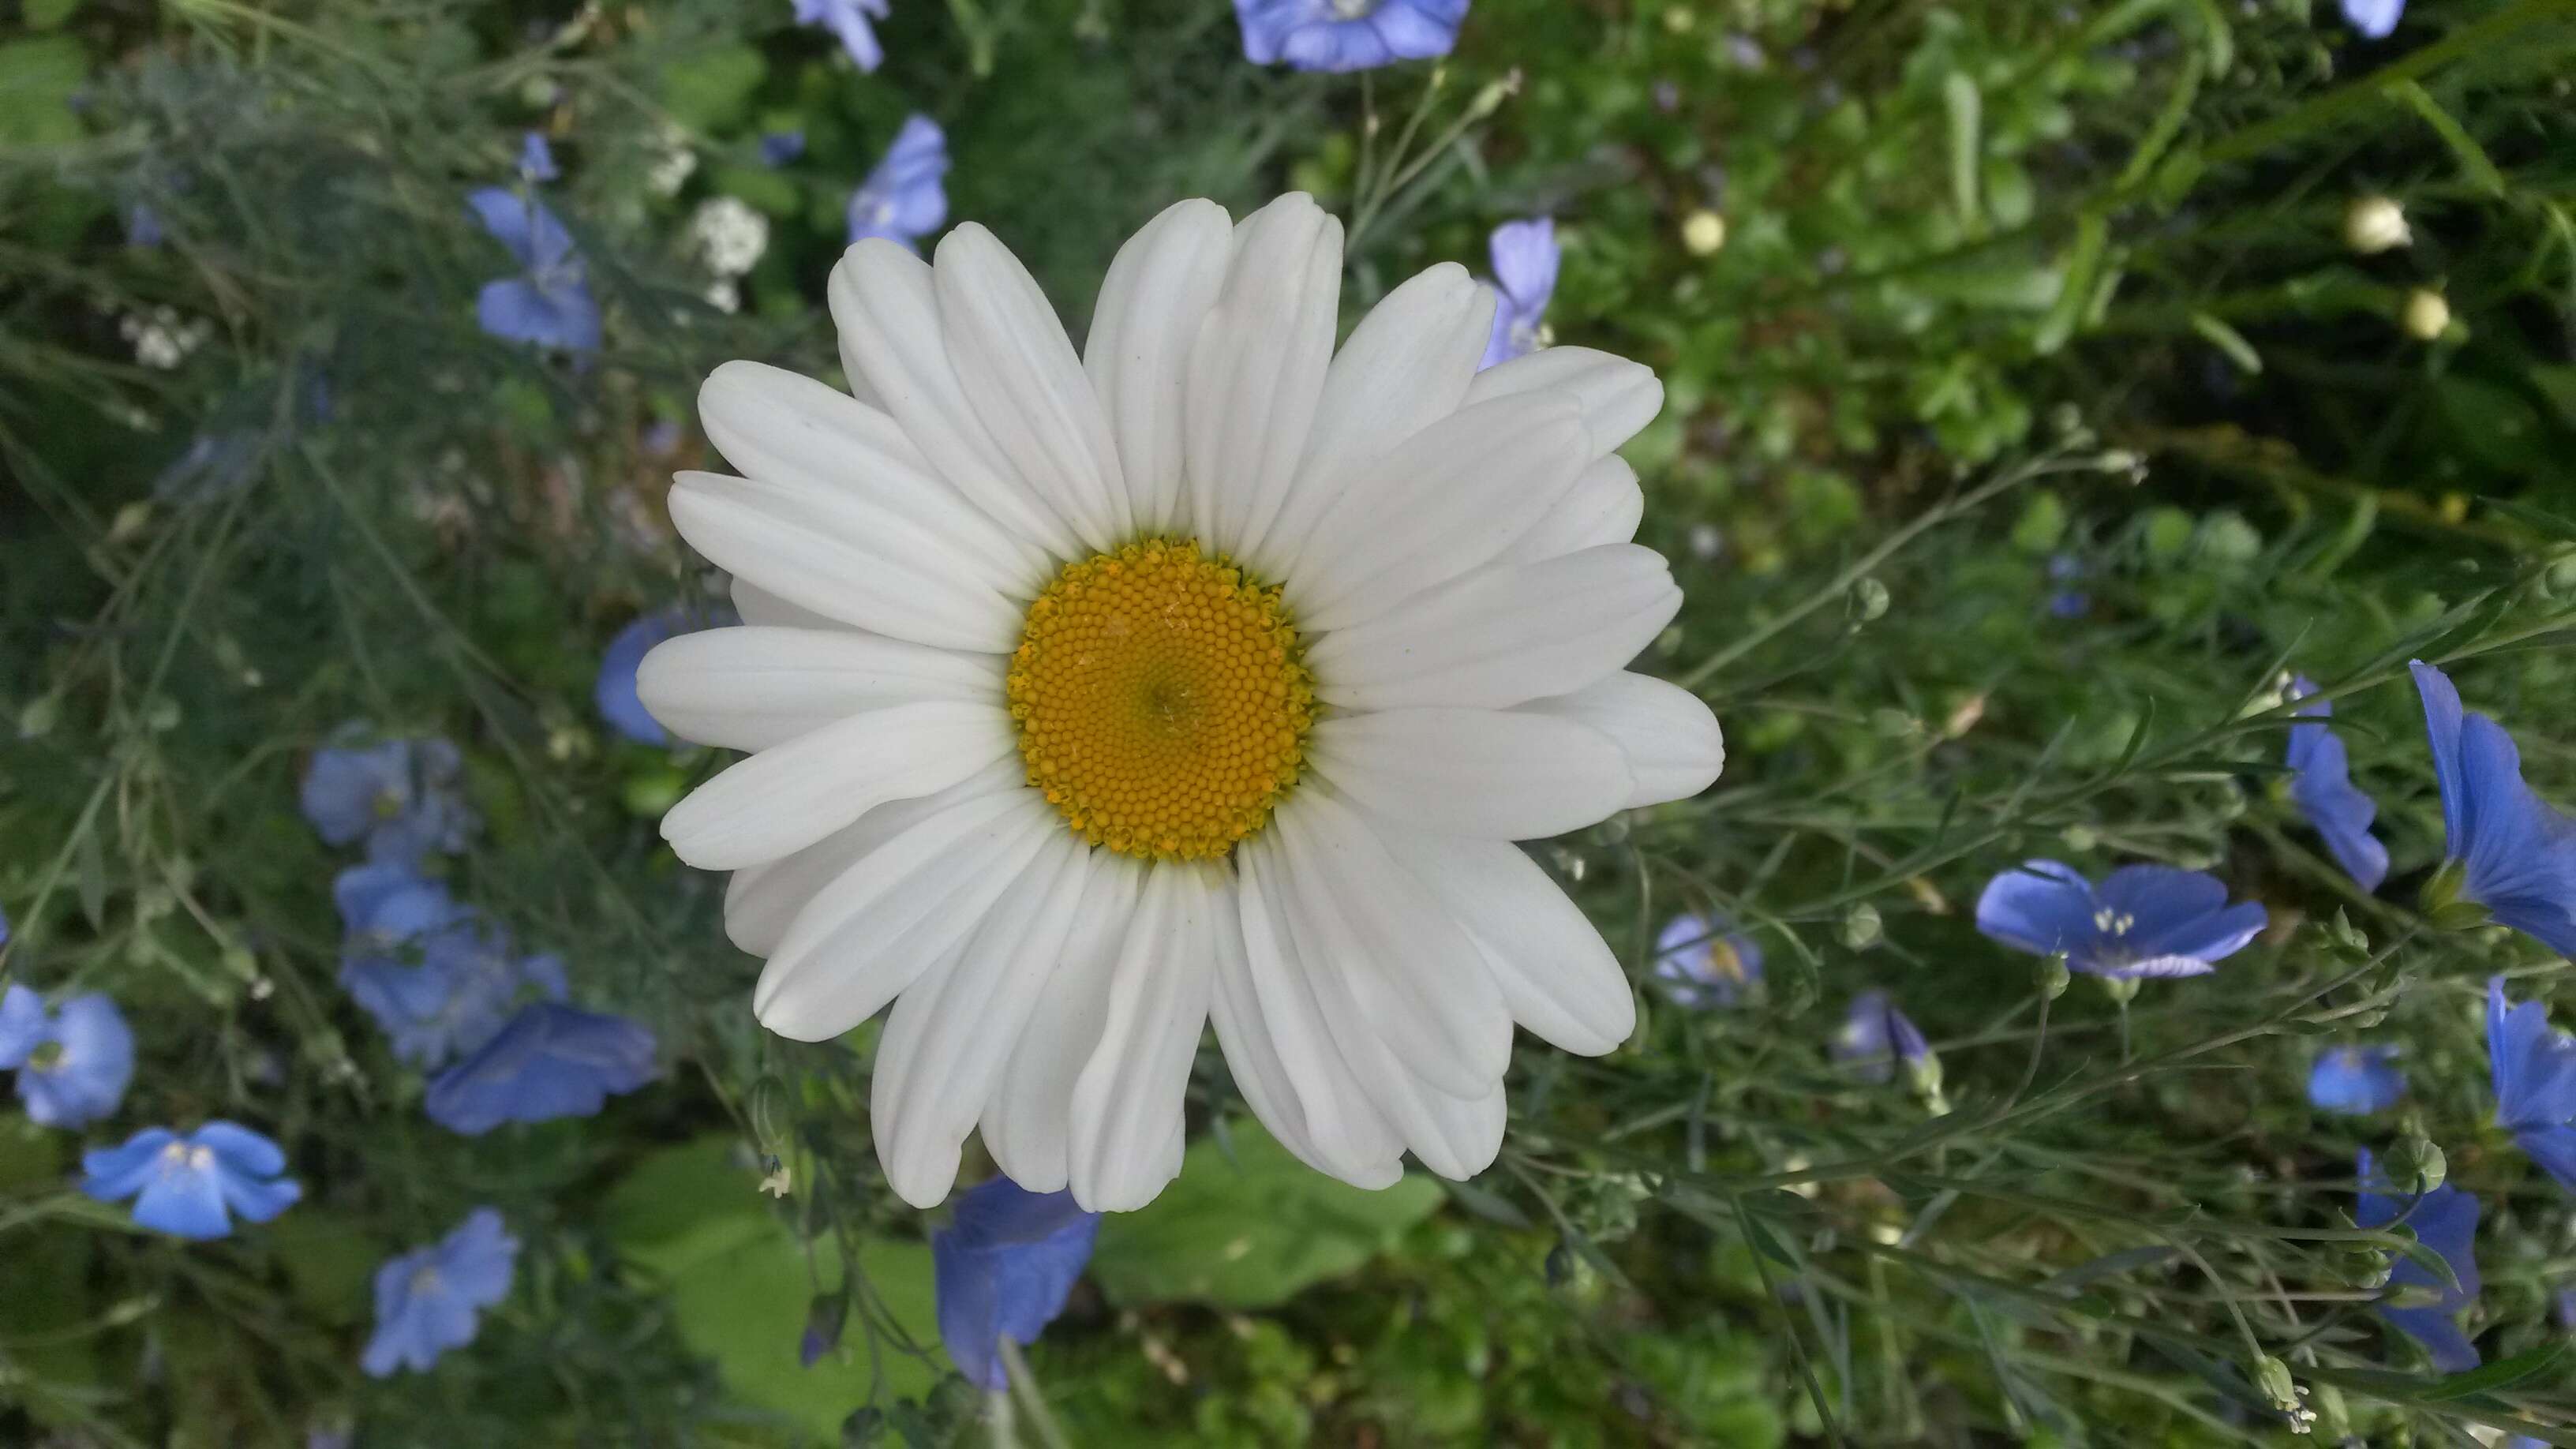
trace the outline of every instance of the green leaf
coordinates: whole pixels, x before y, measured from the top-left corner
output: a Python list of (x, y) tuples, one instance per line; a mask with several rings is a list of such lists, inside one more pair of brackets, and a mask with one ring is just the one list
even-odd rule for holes
[(2411, 107), (2452, 152), (2468, 182), (2492, 196), (2503, 196), (2508, 188), (2503, 177), (2489, 157), (2456, 118), (2452, 117), (2421, 85), (2411, 79), (2391, 83), (2385, 93)]
[(1971, 237), (1982, 235), (1985, 228), (1979, 198), (1981, 139), (1981, 96), (1974, 80), (1962, 72), (1952, 71), (1943, 81), (1943, 99), (1949, 125), (1949, 162), (1953, 205), (1963, 226)]
[(79, 8), (80, 0), (26, 0), (22, 8), (27, 27), (31, 30), (42, 31), (60, 28)]
[(9, 99), (0, 109), (0, 144), (23, 145), (55, 144), (78, 139), (83, 132), (70, 100), (87, 78), (87, 59), (78, 42), (66, 36), (45, 36), (0, 45), (0, 95)]
[(354, 1219), (321, 1208), (308, 1206), (280, 1217), (266, 1229), (265, 1242), (284, 1269), (296, 1302), (323, 1322), (344, 1327), (364, 1321), (369, 1313), (370, 1285), (374, 1270), (390, 1253)]
[(2436, 1385), (2423, 1389), (2419, 1397), (2433, 1401), (2453, 1400), (2507, 1388), (2538, 1376), (2555, 1364), (2564, 1351), (2564, 1342), (2549, 1342), (2479, 1368), (2447, 1376)]
[(1122, 1305), (1186, 1299), (1245, 1309), (1275, 1305), (1318, 1282), (1350, 1272), (1391, 1246), (1401, 1233), (1436, 1210), (1445, 1197), (1440, 1187), (1424, 1176), (1408, 1175), (1383, 1191), (1366, 1190), (1335, 1180), (1301, 1163), (1254, 1123), (1233, 1125), (1231, 1162), (1211, 1139), (1191, 1144), (1180, 1177), (1145, 1210), (1105, 1218), (1090, 1270), (1111, 1302)]
[(692, 53), (687, 61), (663, 69), (660, 90), (666, 107), (678, 124), (703, 132), (724, 130), (745, 114), (751, 97), (765, 76), (766, 64), (758, 49), (739, 43)]
[(2207, 312), (2195, 312), (2189, 321), (2193, 331), (2219, 349), (2241, 371), (2250, 375), (2260, 374), (2263, 369), (2259, 354), (2243, 336), (2223, 320)]

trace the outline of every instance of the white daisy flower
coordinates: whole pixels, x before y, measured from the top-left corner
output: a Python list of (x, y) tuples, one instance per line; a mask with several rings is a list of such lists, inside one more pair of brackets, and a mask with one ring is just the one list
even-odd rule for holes
[(1335, 352), (1342, 229), (1301, 194), (1237, 222), (1206, 200), (1170, 207), (1120, 250), (1079, 354), (1029, 274), (986, 229), (960, 226), (927, 262), (883, 239), (851, 247), (828, 288), (855, 396), (755, 362), (719, 367), (700, 395), (706, 435), (743, 476), (680, 474), (669, 505), (680, 534), (731, 574), (743, 624), (669, 639), (642, 664), (641, 700), (677, 736), (750, 753), (668, 812), (662, 833), (688, 864), (733, 872), (725, 923), (734, 943), (767, 960), (752, 1004), (766, 1027), (801, 1041), (837, 1037), (892, 1004), (878, 1047), (870, 1112), (894, 1191), (923, 1208), (946, 1196), (972, 1130), (1014, 1181), (1104, 1210), (1142, 1207), (1181, 1166), (1184, 1096), (1203, 1026), (1211, 1022), (1241, 1097), (1301, 1160), (1363, 1187), (1395, 1182), (1405, 1150), (1446, 1177), (1471, 1177), (1498, 1153), (1513, 1023), (1568, 1051), (1606, 1053), (1634, 1027), (1629, 982), (1591, 923), (1514, 843), (1705, 789), (1723, 763), (1719, 727), (1695, 695), (1623, 668), (1673, 618), (1681, 598), (1660, 555), (1629, 542), (1643, 510), (1635, 473), (1612, 452), (1658, 412), (1662, 387), (1642, 365), (1560, 346), (1478, 372), (1496, 303), (1460, 266), (1437, 265), (1392, 292)]

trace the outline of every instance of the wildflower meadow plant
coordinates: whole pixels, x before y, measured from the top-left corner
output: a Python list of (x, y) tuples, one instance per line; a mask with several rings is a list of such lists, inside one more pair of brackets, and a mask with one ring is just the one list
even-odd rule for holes
[(520, 1242), (507, 1232), (499, 1211), (479, 1206), (455, 1230), (436, 1243), (390, 1258), (377, 1269), (373, 1279), (376, 1327), (360, 1361), (367, 1375), (380, 1378), (402, 1371), (426, 1371), (445, 1353), (474, 1341), (482, 1311), (499, 1304), (509, 1293)]
[(2031, 860), (1990, 880), (1976, 905), (1978, 930), (2016, 949), (2043, 955), (2062, 955), (2072, 970), (2117, 981), (2203, 975), (2250, 942), (2267, 924), (2268, 914), (2259, 902), (2228, 903), (2226, 885), (2209, 874), (2153, 865), (2129, 865), (2111, 872), (2098, 886), (2068, 865), (2048, 860)]
[(2442, 671), (2418, 661), (2410, 665), (2421, 701), (2441, 799), (2446, 843), (2443, 877), (2462, 899), (2485, 908), (2495, 921), (2525, 932), (2562, 956), (2576, 954), (2576, 822), (2538, 797), (2524, 781), (2519, 753), (2511, 737), (2487, 715), (2464, 711), (2456, 689)]
[(212, 1240), (230, 1235), (235, 1217), (253, 1224), (272, 1220), (302, 1197), (301, 1185), (287, 1177), (285, 1152), (273, 1140), (238, 1124), (217, 1119), (183, 1135), (159, 1127), (139, 1131), (120, 1146), (84, 1153), (81, 1191), (103, 1203), (133, 1199), (132, 1216), (135, 1225), (189, 1240)]
[(134, 1073), (134, 1041), (123, 1016), (109, 997), (94, 993), (77, 995), (49, 1011), (34, 991), (14, 983), (0, 990), (0, 1069), (16, 1070), (16, 1091), (30, 1121), (40, 1126), (78, 1129), (115, 1112)]
[(946, 223), (948, 211), (944, 179), (951, 165), (944, 131), (926, 114), (907, 117), (882, 158), (847, 202), (848, 240), (853, 246), (870, 237), (888, 240), (916, 250), (920, 240), (938, 231)]

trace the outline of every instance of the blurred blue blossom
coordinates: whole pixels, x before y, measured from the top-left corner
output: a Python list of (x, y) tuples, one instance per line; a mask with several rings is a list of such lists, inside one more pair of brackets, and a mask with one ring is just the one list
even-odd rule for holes
[(532, 183), (545, 182), (558, 179), (559, 171), (547, 139), (541, 132), (531, 131), (525, 133), (517, 166), (522, 179)]
[(2497, 1102), (2496, 1122), (2564, 1188), (2576, 1193), (2576, 1101), (2576, 1041), (2550, 1027), (2545, 1006), (2535, 1001), (2512, 1006), (2505, 996), (2503, 976), (2491, 977), (2488, 988), (2487, 1027), (2492, 1083)]
[(2444, 814), (2447, 859), (2461, 863), (2461, 896), (2486, 907), (2494, 920), (2529, 934), (2561, 956), (2576, 955), (2576, 822), (2541, 800), (2523, 781), (2517, 747), (2504, 730), (2485, 714), (2464, 713), (2456, 689), (2444, 673), (2417, 660), (2409, 663), (2422, 700)]
[(829, 28), (838, 38), (860, 72), (874, 72), (883, 61), (883, 50), (873, 31), (872, 20), (883, 20), (890, 15), (890, 0), (792, 0), (796, 24)]
[(547, 955), (516, 960), (506, 933), (478, 912), (453, 900), (446, 887), (402, 865), (379, 864), (345, 870), (334, 881), (334, 895), (346, 927), (339, 982), (387, 1033), (397, 1059), (428, 1070), (484, 1044), (497, 1032), (527, 985), (559, 998), (564, 990), (560, 965)]
[(388, 1259), (375, 1273), (376, 1328), (360, 1362), (367, 1375), (383, 1379), (404, 1368), (424, 1372), (446, 1351), (470, 1343), (479, 1328), (479, 1310), (494, 1306), (508, 1295), (519, 1245), (496, 1210), (481, 1206), (440, 1242)]
[(2358, 1156), (2357, 1175), (2363, 1185), (2354, 1219), (2367, 1230), (2389, 1227), (2403, 1217), (2405, 1227), (2449, 1267), (2458, 1287), (2446, 1287), (2430, 1269), (2399, 1256), (2390, 1273), (2390, 1287), (2429, 1289), (2439, 1294), (2439, 1302), (2423, 1307), (2382, 1307), (2377, 1311), (2391, 1325), (2423, 1345), (2436, 1369), (2450, 1374), (2476, 1367), (2480, 1357), (2457, 1323), (2458, 1313), (2474, 1301), (2482, 1286), (2472, 1247), (2481, 1211), (2475, 1197), (2445, 1184), (2418, 1200), (2391, 1194), (2366, 1148)]
[(1654, 976), (1667, 984), (1668, 993), (1677, 1004), (1691, 1008), (1723, 1008), (1736, 1006), (1762, 979), (1764, 955), (1752, 939), (1728, 929), (1726, 923), (1686, 913), (1669, 921), (1659, 933), (1653, 967)]
[(252, 430), (195, 434), (182, 454), (157, 474), (151, 487), (155, 497), (167, 502), (199, 502), (233, 493), (252, 480), (262, 456), (262, 437)]
[(4, 945), (11, 939), (11, 930), (9, 921), (4, 910), (0, 912), (0, 945)]
[(2373, 40), (2384, 39), (2393, 32), (2405, 9), (2405, 0), (2341, 0), (2341, 11), (2347, 22), (2362, 35)]
[(1556, 287), (1561, 256), (1551, 217), (1502, 224), (1493, 231), (1488, 241), (1497, 301), (1492, 333), (1479, 368), (1489, 367), (1527, 354), (1540, 344), (1544, 314)]
[(2191, 976), (2210, 972), (2212, 964), (2242, 948), (2267, 925), (2267, 913), (2260, 903), (2227, 904), (2226, 885), (2208, 874), (2155, 865), (2131, 865), (2114, 870), (2097, 888), (2068, 864), (2042, 859), (2028, 861), (1995, 877), (1982, 892), (1977, 911), (1977, 928), (1989, 937), (2033, 954), (2065, 953), (2070, 969), (2113, 979)]
[(166, 230), (157, 212), (146, 203), (136, 202), (129, 205), (125, 212), (125, 234), (127, 246), (140, 248), (158, 247), (166, 240)]
[(849, 200), (846, 211), (850, 243), (873, 237), (891, 240), (918, 251), (918, 240), (941, 228), (948, 216), (943, 180), (951, 165), (942, 128), (924, 114), (909, 115), (887, 152)]
[(571, 237), (560, 221), (538, 198), (489, 186), (472, 191), (466, 199), (488, 233), (508, 250), (524, 274), (487, 282), (478, 296), (477, 321), (486, 332), (501, 339), (582, 352), (595, 351), (601, 342), (601, 319)]
[(2321, 1050), (2314, 1059), (2307, 1089), (2310, 1103), (2319, 1109), (2349, 1115), (2366, 1115), (2386, 1110), (2402, 1097), (2406, 1084), (2404, 1074), (2394, 1063), (2401, 1054), (2399, 1047), (2348, 1045)]
[[(2387, 874), (2389, 859), (2385, 845), (2368, 831), (2377, 811), (2374, 802), (2350, 782), (2346, 749), (2340, 737), (2325, 724), (2294, 724), (2290, 730), (2285, 762), (2293, 772), (2290, 788), (2291, 799), (2323, 839), (2330, 853), (2364, 891), (2376, 890)], [(2288, 698), (2301, 701), (2315, 694), (2318, 687), (2303, 675), (2291, 682)], [(2302, 717), (2324, 718), (2332, 716), (2332, 702), (2318, 699), (2295, 712)]]
[(1078, 1208), (1069, 1190), (1032, 1194), (1006, 1177), (996, 1177), (964, 1193), (957, 1201), (952, 1225), (932, 1234), (937, 1313), (942, 1341), (965, 1378), (990, 1391), (1007, 1386), (999, 1351), (1004, 1336), (1028, 1346), (1063, 1309), (1071, 1288), (1090, 1258), (1102, 1215)]
[(565, 1117), (596, 1115), (608, 1096), (636, 1090), (654, 1075), (656, 1040), (648, 1028), (624, 1018), (585, 1011), (553, 1001), (541, 1001), (522, 1008), (495, 1036), (430, 1082), (424, 1108), (433, 1121), (461, 1135), (479, 1135), (505, 1122), (533, 1123)]
[(1374, 68), (1398, 61), (1433, 58), (1449, 54), (1468, 11), (1468, 0), (1234, 0), (1246, 59), (1257, 65), (1283, 62), (1301, 71), (1347, 72)]
[(1884, 990), (1868, 990), (1855, 997), (1830, 1045), (1830, 1054), (1860, 1080), (1877, 1085), (1891, 1080), (1898, 1065), (1917, 1069), (1931, 1060), (1930, 1046), (1919, 1029), (1894, 1003), (1892, 997)]
[(300, 1185), (285, 1176), (285, 1153), (271, 1139), (235, 1123), (214, 1119), (184, 1137), (163, 1128), (143, 1129), (118, 1147), (86, 1151), (81, 1191), (102, 1203), (135, 1198), (132, 1217), (138, 1225), (195, 1241), (228, 1236), (232, 1214), (252, 1223), (270, 1221), (301, 1197)]
[(806, 139), (801, 129), (763, 134), (759, 142), (759, 153), (763, 162), (770, 167), (782, 167), (801, 157), (806, 149)]
[(475, 821), (456, 788), (462, 771), (462, 757), (453, 744), (440, 738), (398, 739), (359, 745), (371, 732), (364, 724), (350, 723), (335, 733), (333, 742), (316, 751), (300, 784), (299, 809), (326, 843), (341, 847), (365, 839), (369, 861), (411, 864), (432, 850), (451, 853), (462, 849)]
[(646, 653), (668, 638), (734, 622), (729, 612), (689, 606), (676, 606), (638, 617), (622, 628), (605, 649), (594, 687), (594, 702), (602, 717), (616, 733), (637, 743), (658, 746), (671, 744), (670, 735), (643, 705), (638, 694), (637, 671)]
[(2073, 586), (2089, 572), (2082, 559), (2073, 554), (2059, 553), (2050, 558), (2046, 566), (2047, 577), (2056, 587), (2049, 596), (2047, 607), (2052, 616), (2062, 619), (2080, 618), (2089, 611), (2090, 595)]
[(668, 458), (677, 451), (683, 439), (683, 432), (679, 424), (669, 419), (657, 420), (644, 428), (638, 443), (648, 456), (658, 459)]
[(15, 983), (0, 993), (0, 1069), (17, 1069), (17, 1090), (31, 1121), (44, 1126), (78, 1128), (113, 1113), (134, 1073), (133, 1034), (109, 997), (94, 993), (72, 997), (53, 1013), (45, 1010), (36, 992)]

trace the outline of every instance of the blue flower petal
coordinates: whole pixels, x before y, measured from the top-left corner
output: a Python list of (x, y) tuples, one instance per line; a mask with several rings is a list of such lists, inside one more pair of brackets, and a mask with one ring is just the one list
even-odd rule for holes
[(49, 1023), (40, 996), (30, 988), (14, 983), (0, 991), (0, 1069), (18, 1068), (45, 1038)]
[(2389, 1194), (2367, 1150), (2358, 1155), (2357, 1175), (2365, 1186), (2356, 1205), (2355, 1220), (2362, 1228), (2386, 1228), (2405, 1213), (2405, 1226), (2449, 1267), (2459, 1286), (2447, 1288), (2430, 1270), (2402, 1256), (2391, 1266), (2391, 1286), (2433, 1288), (2441, 1294), (2438, 1304), (2419, 1308), (2381, 1308), (2382, 1318), (2420, 1343), (2441, 1371), (2457, 1372), (2477, 1366), (2478, 1355), (2457, 1324), (2457, 1314), (2475, 1300), (2482, 1285), (2473, 1247), (2480, 1211), (2476, 1198), (2448, 1184), (2416, 1201)]
[(431, 1081), (423, 1108), (435, 1122), (463, 1135), (479, 1135), (505, 1122), (534, 1122), (598, 1113), (608, 1096), (634, 1090), (652, 1077), (656, 1047), (652, 1033), (637, 1023), (552, 1002), (539, 1002), (524, 1008), (489, 1041)]
[(937, 1313), (943, 1340), (953, 1361), (970, 1381), (990, 1390), (1004, 1388), (1007, 1379), (997, 1351), (1003, 1336), (1029, 1345), (1059, 1313), (1090, 1257), (1102, 1215), (1081, 1210), (1068, 1191), (1032, 1194), (1005, 1177), (997, 1177), (960, 1196), (953, 1225), (932, 1235)]
[(2403, 1096), (2406, 1078), (2394, 1064), (2400, 1049), (2390, 1046), (2343, 1046), (2320, 1050), (2313, 1063), (2307, 1089), (2310, 1102), (2319, 1109), (2350, 1115), (2365, 1115), (2387, 1110)]
[(526, 278), (503, 278), (487, 283), (478, 294), (477, 319), (484, 332), (501, 339), (578, 352), (597, 351), (602, 337), (600, 313), (585, 283), (574, 281), (545, 286)]
[(2384, 39), (2393, 33), (2404, 11), (2406, 0), (2341, 0), (2341, 10), (2345, 19), (2357, 32), (2372, 40)]
[(2072, 867), (2056, 861), (2035, 858), (1993, 878), (1980, 896), (1976, 917), (1978, 929), (1987, 936), (2036, 955), (2082, 949), (2098, 933), (2094, 918), (2099, 907), (2090, 883)]

